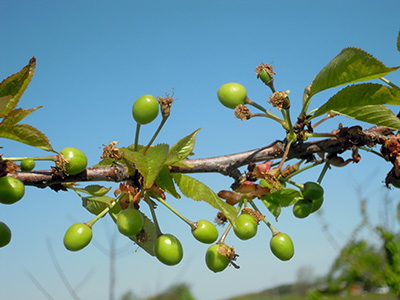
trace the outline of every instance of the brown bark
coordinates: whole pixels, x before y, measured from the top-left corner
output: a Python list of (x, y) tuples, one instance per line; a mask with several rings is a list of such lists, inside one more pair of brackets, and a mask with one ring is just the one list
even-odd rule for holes
[[(371, 146), (382, 144), (392, 135), (392, 131), (387, 128), (376, 126), (363, 130), (358, 126), (347, 128), (343, 128), (338, 131), (337, 137), (323, 139), (311, 142), (297, 143), (292, 145), (287, 158), (308, 158), (317, 153), (326, 153), (331, 154), (344, 152), (354, 147)], [(252, 163), (270, 160), (278, 159), (282, 157), (286, 143), (283, 141), (276, 141), (269, 145), (256, 149), (238, 153), (208, 158), (194, 159), (187, 159), (185, 162), (189, 163), (193, 167), (172, 167), (170, 172), (183, 173), (219, 173), (223, 175), (238, 178), (240, 175), (238, 168)], [(54, 174), (51, 170), (37, 171), (27, 173), (19, 172), (17, 176), (24, 184), (43, 188), (49, 186), (57, 190), (62, 188), (60, 184), (64, 182), (109, 181), (119, 182), (131, 179), (127, 172), (127, 168), (123, 164), (110, 167), (104, 167), (88, 168), (80, 174), (62, 178)]]

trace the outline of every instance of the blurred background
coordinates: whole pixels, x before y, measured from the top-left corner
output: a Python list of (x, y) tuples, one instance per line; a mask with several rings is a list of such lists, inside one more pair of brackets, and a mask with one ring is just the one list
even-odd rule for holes
[[(222, 106), (216, 97), (219, 86), (228, 82), (239, 82), (247, 88), (249, 98), (265, 106), (270, 92), (256, 77), (254, 69), (261, 62), (273, 64), (276, 90), (289, 90), (292, 103), (292, 119), (299, 113), (304, 89), (325, 65), (345, 47), (353, 46), (361, 48), (391, 67), (399, 65), (400, 54), (396, 49), (396, 40), (400, 25), (398, 15), (400, 3), (396, 0), (379, 3), (370, 0), (348, 1), (183, 1), (51, 1), (47, 0), (35, 1), (2, 1), (0, 8), (0, 80), (20, 71), (34, 55), (38, 60), (34, 77), (19, 103), (19, 107), (28, 108), (44, 106), (23, 121), (46, 133), (56, 151), (68, 146), (76, 147), (85, 152), (91, 166), (98, 162), (104, 145), (117, 140), (119, 147), (133, 144), (135, 125), (131, 113), (133, 102), (143, 94), (163, 95), (174, 90), (176, 100), (172, 108), (172, 115), (156, 141), (171, 144), (199, 128), (193, 159), (239, 152), (264, 146), (285, 137), (281, 127), (265, 118), (257, 118), (244, 122), (234, 118), (233, 111)], [(295, 256), (288, 262), (278, 261), (269, 250), (270, 232), (266, 226), (260, 226), (258, 235), (250, 241), (241, 241), (232, 234), (225, 241), (239, 253), (239, 270), (229, 267), (224, 272), (215, 274), (208, 270), (204, 261), (205, 250), (209, 247), (194, 240), (187, 226), (160, 205), (157, 210), (162, 230), (177, 235), (184, 247), (184, 260), (174, 268), (163, 265), (118, 233), (116, 227), (108, 216), (95, 224), (93, 242), (81, 252), (73, 253), (66, 250), (62, 242), (65, 231), (72, 223), (89, 221), (93, 216), (83, 208), (80, 198), (73, 192), (63, 192), (27, 187), (24, 199), (14, 205), (0, 207), (0, 219), (12, 229), (12, 243), (0, 250), (0, 299), (72, 299), (62, 273), (80, 299), (134, 299), (133, 295), (142, 299), (161, 293), (174, 285), (186, 284), (195, 299), (223, 299), (296, 282), (301, 278), (316, 279), (327, 274), (340, 251), (352, 237), (353, 230), (361, 223), (360, 200), (365, 199), (369, 220), (374, 226), (385, 223), (394, 213), (400, 192), (384, 188), (384, 179), (391, 166), (375, 155), (361, 152), (361, 162), (342, 168), (331, 169), (324, 179), (325, 199), (321, 213), (302, 220), (293, 217), (290, 209), (284, 209), (277, 223), (265, 208), (268, 219), (281, 231), (290, 234), (295, 245)], [(177, 200), (169, 196), (168, 201), (191, 220), (205, 219), (213, 221), (216, 211), (207, 204), (184, 198)], [(11, 141), (2, 139), (0, 143), (3, 156), (40, 156), (48, 153)], [(194, 176), (216, 191), (229, 188), (233, 180), (218, 174), (198, 174)], [(355, 125), (354, 121), (337, 116), (318, 129), (329, 132), (341, 122), (346, 126)], [(329, 90), (314, 97), (310, 108), (317, 108), (337, 91)], [(142, 127), (140, 142), (144, 144), (157, 127), (158, 121)], [(317, 179), (322, 168), (317, 168), (297, 178), (298, 182)], [(357, 235), (375, 245), (379, 240), (367, 230), (363, 230)], [(386, 77), (395, 83), (400, 84), (399, 71)], [(49, 169), (49, 163), (37, 163), (36, 169)], [(118, 185), (105, 182), (106, 187)], [(372, 125), (361, 124), (365, 129)]]

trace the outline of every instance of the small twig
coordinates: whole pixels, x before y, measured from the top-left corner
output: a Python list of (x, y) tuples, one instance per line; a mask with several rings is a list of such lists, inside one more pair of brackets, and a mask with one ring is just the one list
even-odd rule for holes
[(65, 286), (73, 299), (77, 300), (81, 300), (80, 299), (76, 294), (74, 290), (70, 284), (61, 267), (56, 257), (52, 247), (50, 243), (49, 239), (46, 239), (47, 247), (51, 258), (56, 269), (58, 274), (62, 280)]
[(34, 284), (47, 299), (53, 300), (56, 299), (52, 297), (40, 283), (29, 271), (25, 270), (25, 271), (27, 275), (31, 280)]

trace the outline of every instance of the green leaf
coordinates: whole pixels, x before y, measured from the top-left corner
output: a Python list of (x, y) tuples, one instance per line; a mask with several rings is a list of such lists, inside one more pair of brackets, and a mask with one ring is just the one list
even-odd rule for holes
[[(96, 164), (91, 167), (106, 167), (113, 166), (115, 161), (115, 160), (111, 158), (107, 158), (103, 159)], [(118, 161), (122, 164), (124, 164), (124, 162), (122, 161)]]
[[(157, 238), (157, 233), (156, 228), (154, 224), (146, 215), (139, 211), (142, 215), (144, 220), (144, 225), (143, 230), (138, 236), (134, 237), (126, 237), (134, 242), (149, 254), (153, 256), (155, 255), (153, 250), (153, 246)], [(121, 206), (117, 205), (111, 210), (110, 210), (109, 214), (115, 223), (117, 222), (118, 213), (121, 211)], [(140, 238), (137, 237), (140, 236)]]
[(387, 127), (396, 130), (400, 130), (400, 119), (387, 107), (383, 105), (372, 105), (370, 106), (357, 107), (351, 108), (347, 108), (334, 110), (336, 113), (361, 121), (369, 123), (376, 125)]
[(127, 150), (124, 153), (123, 160), (126, 160), (128, 168), (133, 165), (134, 165), (140, 174), (145, 178), (147, 177), (148, 171), (148, 165), (146, 157), (141, 153)]
[(276, 221), (277, 221), (279, 216), (281, 212), (281, 206), (278, 201), (270, 197), (262, 197), (262, 199), (261, 199), (264, 204), (268, 209), (274, 216)]
[(114, 198), (109, 197), (105, 196), (95, 196), (83, 197), (81, 196), (82, 201), (82, 205), (90, 212), (95, 215), (97, 215), (101, 213), (105, 208), (109, 207), (111, 201), (114, 201)]
[(357, 48), (352, 47), (343, 49), (339, 55), (337, 56), (321, 70), (314, 80), (312, 84), (310, 95), (313, 95), (324, 90), (338, 86), (357, 82), (380, 78), (398, 69), (400, 67), (393, 67), (391, 68), (387, 67), (382, 63), (366, 52)]
[(170, 153), (167, 160), (166, 164), (171, 165), (188, 157), (192, 152), (194, 148), (196, 136), (199, 131), (201, 128), (197, 129), (197, 130), (181, 139), (175, 144), (174, 144), (170, 150)]
[(7, 78), (0, 83), (0, 118), (7, 116), (16, 106), (20, 98), (25, 90), (29, 84), (32, 78), (36, 64), (36, 58), (34, 57), (28, 62), (30, 63), (26, 66), (19, 72)]
[(233, 224), (236, 218), (237, 213), (235, 208), (221, 200), (211, 189), (201, 182), (187, 175), (179, 173), (173, 173), (172, 175), (181, 192), (187, 197), (197, 201), (204, 201), (208, 203), (208, 204), (222, 212), (229, 221)]
[(262, 200), (264, 200), (272, 203), (277, 202), (280, 206), (285, 207), (292, 205), (298, 201), (298, 199), (302, 198), (300, 191), (294, 189), (288, 188), (282, 188), (281, 190), (275, 191), (277, 192), (267, 194), (262, 197)]
[(20, 125), (0, 125), (0, 138), (6, 138), (10, 139), (36, 147), (44, 150), (49, 151), (55, 152), (52, 147), (47, 137), (41, 132), (35, 128), (29, 125), (22, 124)]
[(169, 145), (165, 144), (160, 144), (153, 147), (149, 148), (145, 155), (146, 161), (147, 159), (147, 164), (148, 168), (146, 176), (144, 179), (144, 188), (150, 188), (154, 183), (154, 182), (162, 168), (167, 157), (169, 150)]
[(319, 116), (328, 112), (333, 111), (339, 113), (343, 110), (357, 108), (361, 108), (366, 106), (387, 104), (394, 105), (400, 105), (400, 91), (396, 89), (381, 85), (380, 84), (364, 83), (365, 84), (352, 85), (345, 88), (332, 97), (322, 106), (316, 111), (313, 117)]
[[(0, 97), (0, 113), (1, 115), (1, 112), (5, 111), (10, 102), (13, 100), (13, 97), (9, 95), (8, 96), (4, 96)], [(0, 115), (0, 118), (4, 116), (2, 116)], [(8, 112), (11, 110), (7, 110)]]
[(110, 191), (111, 187), (107, 188), (103, 186), (99, 185), (90, 185), (83, 188), (69, 187), (72, 189), (76, 191), (77, 192), (82, 192), (88, 194), (92, 196), (103, 196), (107, 194)]
[(177, 192), (175, 188), (175, 185), (172, 179), (172, 177), (167, 166), (164, 165), (156, 179), (156, 184), (165, 191), (170, 194), (174, 197), (178, 199), (182, 198), (181, 197)]
[(37, 107), (30, 109), (15, 109), (8, 114), (7, 115), (2, 121), (0, 124), (1, 125), (15, 125), (27, 116), (36, 110), (42, 107), (43, 106), (37, 106)]

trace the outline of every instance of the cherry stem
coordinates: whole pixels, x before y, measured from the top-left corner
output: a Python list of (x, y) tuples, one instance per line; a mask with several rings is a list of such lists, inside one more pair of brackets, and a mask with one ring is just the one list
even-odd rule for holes
[[(290, 110), (289, 109), (286, 109), (282, 110), (282, 113), (287, 124), (289, 128), (289, 134), (292, 135), (294, 134), (294, 131), (293, 126), (291, 120), (290, 114)], [(289, 99), (288, 96), (287, 99)]]
[(290, 147), (292, 143), (292, 142), (290, 139), (286, 146), (281, 160), (278, 166), (278, 170), (281, 170), (288, 154), (290, 149)]
[(274, 85), (274, 80), (270, 80), (266, 85), (270, 88), (271, 92), (274, 93), (276, 92)]
[[(91, 227), (101, 218), (107, 213), (117, 204), (124, 195), (125, 194), (120, 194), (115, 201), (111, 202), (107, 207), (94, 218), (90, 221), (85, 223)], [(78, 194), (79, 196), (79, 193)]]
[(145, 201), (148, 205), (152, 216), (153, 221), (155, 225), (156, 231), (157, 236), (161, 236), (162, 234), (158, 221), (156, 215), (152, 202), (146, 192), (144, 194), (145, 198), (144, 196)]
[(148, 144), (145, 148), (143, 152), (143, 154), (145, 154), (158, 135), (161, 130), (166, 122), (169, 116), (170, 115), (163, 115), (162, 121), (161, 122), (159, 126), (151, 139)]
[(329, 168), (330, 165), (329, 162), (326, 162), (323, 168), (317, 181), (318, 184), (321, 184), (322, 180), (324, 177), (326, 173)]
[(138, 147), (139, 136), (141, 125), (140, 123), (137, 123), (135, 135), (134, 150), (135, 151), (137, 151)]
[(287, 130), (288, 128), (288, 126), (285, 121), (273, 114), (260, 105), (253, 101), (247, 97), (246, 98), (244, 103), (252, 106), (258, 109), (264, 113), (265, 114), (253, 114), (253, 116), (261, 116), (266, 117), (278, 122), (279, 123)]
[(34, 157), (4, 157), (3, 160), (16, 161), (21, 161), (25, 159), (31, 159), (37, 161), (57, 161), (58, 159), (58, 155), (54, 155), (52, 156)]
[[(315, 162), (314, 164), (308, 165), (290, 174), (290, 177), (292, 177), (296, 175), (300, 174), (300, 173), (312, 168), (321, 164), (323, 162)], [(289, 179), (286, 181), (291, 184), (296, 185), (295, 183), (294, 183)]]
[(228, 234), (232, 227), (232, 225), (230, 222), (228, 226), (217, 243), (218, 244), (224, 244), (227, 234)]
[(325, 117), (313, 125), (312, 128), (314, 128), (318, 126), (322, 123), (329, 119), (330, 119), (336, 116), (336, 114), (330, 113), (328, 113)]
[[(219, 244), (224, 244), (226, 237), (229, 232), (233, 226), (230, 222), (228, 226), (222, 235), (221, 236), (218, 242), (216, 243)], [(239, 204), (236, 210), (238, 214), (241, 209), (241, 208), (243, 204), (243, 200), (242, 199), (239, 203)]]
[(367, 148), (363, 147), (359, 147), (358, 149), (373, 153), (374, 154), (387, 161), (388, 161), (388, 158), (384, 157), (382, 154), (372, 149)]
[[(279, 230), (278, 230), (264, 217), (263, 221), (271, 231), (271, 232), (273, 236), (279, 233)], [(250, 201), (250, 203), (255, 210), (261, 213), (260, 211), (253, 201)], [(266, 200), (262, 200), (263, 204), (267, 206), (265, 202), (264, 201)]]
[(386, 79), (387, 78), (381, 77), (380, 79), (392, 87), (396, 89), (400, 90), (400, 87)]
[(195, 230), (197, 226), (195, 225), (197, 224), (191, 221), (186, 218), (175, 209), (168, 203), (165, 200), (158, 196), (152, 193), (152, 197), (154, 197), (165, 206), (170, 210), (177, 216), (190, 226), (192, 230)]

